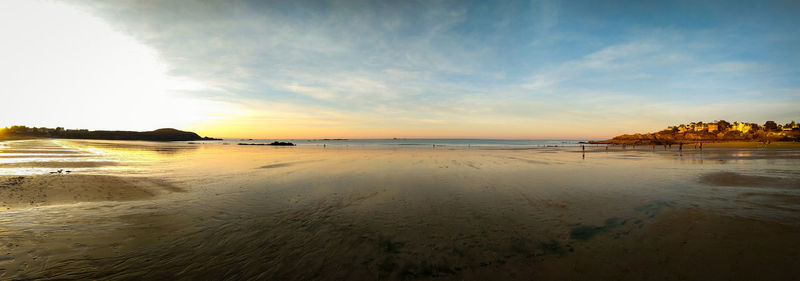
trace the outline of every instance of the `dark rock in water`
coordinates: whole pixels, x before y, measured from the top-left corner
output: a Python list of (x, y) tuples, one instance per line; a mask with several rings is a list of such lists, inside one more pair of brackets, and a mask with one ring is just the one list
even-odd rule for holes
[(275, 141), (273, 142), (268, 144), (262, 143), (238, 143), (238, 145), (252, 145), (261, 146), (265, 145), (276, 146), (294, 146), (296, 145), (290, 142), (283, 142)]

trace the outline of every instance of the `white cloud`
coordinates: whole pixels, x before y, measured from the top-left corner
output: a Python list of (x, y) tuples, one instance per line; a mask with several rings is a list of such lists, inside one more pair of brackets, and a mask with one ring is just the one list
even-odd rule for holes
[(0, 34), (4, 34), (4, 43), (0, 45), (0, 76), (2, 80), (3, 103), (18, 105), (4, 108), (0, 113), (0, 120), (8, 124), (18, 124), (38, 126), (60, 126), (99, 129), (123, 129), (150, 130), (162, 127), (184, 127), (195, 122), (204, 122), (217, 110), (223, 109), (226, 105), (215, 101), (188, 98), (184, 93), (209, 90), (204, 82), (189, 78), (166, 75), (167, 69), (155, 51), (132, 38), (119, 33), (101, 20), (75, 8), (59, 3), (32, 0), (28, 1), (11, 1), (5, 4), (0, 12)]

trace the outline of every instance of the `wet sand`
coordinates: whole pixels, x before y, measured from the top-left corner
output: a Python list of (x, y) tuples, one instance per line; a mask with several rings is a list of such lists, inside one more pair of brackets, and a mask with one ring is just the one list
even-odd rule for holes
[[(664, 280), (791, 280), (800, 274), (800, 199), (798, 150), (722, 148), (694, 152), (631, 150), (605, 152), (602, 147), (573, 148), (386, 148), (252, 147), (92, 141), (25, 141), (12, 148), (33, 150), (37, 147), (84, 152), (91, 161), (114, 161), (120, 164), (76, 170), (71, 175), (49, 174), (58, 164), (32, 170), (6, 168), (0, 183), (48, 193), (50, 189), (94, 199), (71, 199), (52, 206), (22, 204), (0, 214), (0, 279), (217, 280)], [(41, 173), (15, 175), (8, 172)], [(68, 161), (48, 158), (51, 163)]]
[(75, 168), (98, 167), (102, 167), (109, 166), (118, 165), (118, 163), (109, 161), (93, 161), (89, 162), (73, 161), (68, 162), (24, 162), (4, 163), (0, 163), (0, 168), (18, 168), (22, 167), (39, 168)]
[(40, 206), (71, 204), (82, 202), (144, 200), (166, 193), (184, 191), (174, 185), (158, 179), (133, 177), (120, 177), (101, 175), (71, 175), (57, 174), (55, 175), (11, 176), (0, 176), (0, 210), (7, 210)]
[(666, 210), (640, 228), (615, 228), (597, 237), (590, 243), (585, 243), (578, 249), (582, 254), (562, 256), (554, 259), (542, 260), (541, 271), (535, 270), (530, 274), (546, 280), (580, 280), (584, 279), (605, 280), (783, 280), (792, 279), (800, 273), (796, 259), (800, 245), (798, 228), (758, 220), (732, 217), (696, 208)]
[(712, 143), (703, 143), (704, 148), (792, 148), (796, 149), (800, 148), (800, 142), (770, 142), (769, 144), (761, 142), (716, 142)]

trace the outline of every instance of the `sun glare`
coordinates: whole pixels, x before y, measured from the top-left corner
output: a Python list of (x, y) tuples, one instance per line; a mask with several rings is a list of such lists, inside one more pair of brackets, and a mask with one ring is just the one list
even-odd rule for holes
[(207, 90), (207, 86), (201, 82), (168, 76), (168, 67), (160, 61), (157, 52), (124, 34), (111, 28), (107, 23), (74, 7), (47, 1), (13, 1), (0, 10), (0, 33), (4, 36), (0, 49), (0, 77), (4, 77), (2, 97), (3, 109), (0, 113), (1, 126), (16, 125), (101, 129), (150, 130), (162, 127), (175, 127), (180, 128), (207, 121), (215, 110), (224, 106), (217, 102), (195, 99), (189, 96), (190, 92)]

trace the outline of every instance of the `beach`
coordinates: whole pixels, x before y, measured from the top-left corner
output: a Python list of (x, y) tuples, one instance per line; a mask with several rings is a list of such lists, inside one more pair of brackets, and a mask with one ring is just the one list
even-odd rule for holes
[(689, 145), (627, 147), (596, 145), (543, 146), (399, 145), (304, 145), (292, 147), (245, 146), (204, 143), (38, 139), (0, 142), (0, 280), (57, 279), (278, 280), (791, 280), (800, 274), (800, 147), (793, 145), (707, 145), (701, 150)]

